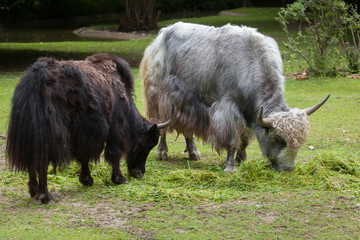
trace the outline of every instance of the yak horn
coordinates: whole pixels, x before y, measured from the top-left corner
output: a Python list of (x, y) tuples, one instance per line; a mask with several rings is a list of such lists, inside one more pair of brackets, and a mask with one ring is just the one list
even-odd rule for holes
[(174, 116), (172, 115), (167, 121), (163, 123), (157, 124), (157, 128), (159, 129), (163, 129), (169, 126), (174, 120)]
[(274, 121), (270, 118), (263, 118), (263, 107), (261, 107), (259, 116), (258, 121), (260, 125), (261, 126), (267, 128), (273, 128), (272, 122)]
[(304, 109), (304, 112), (309, 116), (317, 110), (327, 101), (330, 96), (330, 93), (326, 98), (319, 103), (309, 108)]

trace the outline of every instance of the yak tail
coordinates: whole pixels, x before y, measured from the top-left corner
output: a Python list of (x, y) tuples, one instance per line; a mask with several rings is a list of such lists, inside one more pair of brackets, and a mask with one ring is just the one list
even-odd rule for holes
[[(191, 136), (193, 134), (206, 140), (208, 136), (208, 132), (210, 120), (210, 107), (204, 103), (198, 95), (188, 86), (176, 76), (172, 75), (166, 77), (163, 82), (164, 98), (163, 102), (166, 102), (172, 104), (174, 113), (176, 118), (175, 126), (174, 128), (179, 131), (183, 132)], [(167, 109), (171, 109), (170, 105)]]
[(39, 171), (40, 168), (47, 167), (51, 161), (55, 168), (71, 161), (71, 156), (69, 146), (69, 134), (63, 122), (64, 116), (51, 100), (51, 92), (51, 74), (47, 67), (50, 61), (44, 58), (38, 60), (24, 76), (16, 87), (14, 93), (12, 100), (12, 107), (9, 120), (6, 152), (9, 165), (14, 171)]

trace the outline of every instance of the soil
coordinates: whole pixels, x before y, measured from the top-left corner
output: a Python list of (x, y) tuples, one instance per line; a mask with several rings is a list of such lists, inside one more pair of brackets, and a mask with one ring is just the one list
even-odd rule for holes
[(130, 33), (126, 32), (121, 32), (105, 30), (98, 30), (90, 28), (82, 27), (83, 28), (76, 29), (73, 33), (80, 37), (97, 38), (111, 39), (122, 40), (129, 40), (144, 39), (148, 37), (145, 33), (141, 32), (134, 32)]
[(222, 11), (218, 13), (220, 14), (218, 15), (223, 16), (246, 16), (247, 14), (242, 13), (238, 13), (223, 11)]

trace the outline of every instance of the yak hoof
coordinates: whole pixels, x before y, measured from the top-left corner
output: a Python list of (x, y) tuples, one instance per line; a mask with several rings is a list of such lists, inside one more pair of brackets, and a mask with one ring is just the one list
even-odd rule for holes
[(32, 201), (33, 203), (38, 205), (45, 204), (49, 204), (49, 203), (51, 204), (55, 202), (55, 201), (51, 194), (49, 193), (44, 194), (44, 193), (42, 194), (38, 194), (33, 197), (32, 196)]
[(126, 178), (124, 176), (120, 175), (113, 175), (112, 178), (113, 183), (120, 185), (121, 184), (127, 184)]
[(39, 190), (38, 187), (39, 186), (29, 186), (29, 191), (31, 198), (33, 198), (38, 195)]
[(94, 181), (92, 177), (90, 176), (81, 176), (80, 174), (79, 181), (85, 186), (92, 186), (94, 183)]
[(200, 160), (200, 152), (197, 150), (190, 153), (189, 151), (189, 160), (197, 160), (195, 161)]
[(238, 171), (237, 170), (236, 166), (231, 166), (225, 165), (224, 172), (230, 173), (234, 173)]
[(168, 160), (168, 156), (166, 151), (158, 151), (157, 153), (159, 160), (162, 160), (167, 161)]

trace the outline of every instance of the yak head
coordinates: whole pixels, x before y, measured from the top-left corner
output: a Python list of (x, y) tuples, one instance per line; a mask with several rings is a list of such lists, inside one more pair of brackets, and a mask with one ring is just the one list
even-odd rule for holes
[(313, 107), (302, 110), (298, 109), (292, 109), (288, 112), (279, 112), (270, 114), (266, 119), (262, 117), (263, 109), (260, 110), (259, 119), (258, 119), (260, 126), (265, 127), (265, 133), (260, 142), (261, 147), (264, 154), (270, 161), (273, 167), (278, 171), (284, 171), (293, 170), (295, 165), (295, 159), (299, 150), (304, 143), (310, 131), (310, 124), (308, 116), (314, 112), (326, 102), (330, 95), (328, 95), (325, 99)]
[(127, 163), (129, 175), (130, 175), (136, 178), (141, 179), (145, 171), (145, 165), (148, 155), (153, 148), (157, 145), (160, 134), (160, 130), (167, 127), (172, 123), (173, 119), (170, 119), (164, 123), (153, 123), (156, 122), (161, 122), (156, 119), (152, 119), (144, 123), (144, 129), (136, 134), (137, 136), (131, 146), (129, 151), (127, 155)]

